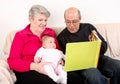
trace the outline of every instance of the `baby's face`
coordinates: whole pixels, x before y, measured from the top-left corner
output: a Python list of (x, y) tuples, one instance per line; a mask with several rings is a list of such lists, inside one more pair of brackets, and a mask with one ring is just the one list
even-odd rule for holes
[(48, 39), (47, 37), (43, 43), (43, 47), (46, 48), (56, 48), (56, 46), (55, 39), (53, 37), (49, 37)]

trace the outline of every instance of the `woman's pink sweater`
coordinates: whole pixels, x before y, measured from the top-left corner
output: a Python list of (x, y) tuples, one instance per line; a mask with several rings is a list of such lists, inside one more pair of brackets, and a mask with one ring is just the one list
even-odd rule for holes
[(46, 34), (49, 35), (53, 36), (55, 38), (57, 47), (59, 49), (58, 43), (56, 39), (56, 36), (54, 32), (51, 28), (45, 28), (44, 32), (42, 33), (40, 37), (37, 36), (32, 33), (30, 29), (30, 24), (28, 25), (22, 30), (17, 32), (14, 37), (11, 47), (10, 52), (8, 59), (8, 63), (11, 69), (12, 69), (18, 72), (23, 72), (28, 71), (30, 70), (30, 66), (31, 62), (35, 61), (34, 60), (34, 57), (36, 52), (41, 46), (42, 45), (41, 40), (40, 42), (42, 36)]

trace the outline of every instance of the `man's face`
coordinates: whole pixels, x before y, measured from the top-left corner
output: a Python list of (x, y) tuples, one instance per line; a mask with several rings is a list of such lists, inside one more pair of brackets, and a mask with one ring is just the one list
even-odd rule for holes
[(74, 10), (70, 10), (66, 12), (65, 15), (65, 21), (68, 31), (72, 33), (76, 33), (78, 31), (79, 27), (80, 19), (78, 13), (78, 11)]

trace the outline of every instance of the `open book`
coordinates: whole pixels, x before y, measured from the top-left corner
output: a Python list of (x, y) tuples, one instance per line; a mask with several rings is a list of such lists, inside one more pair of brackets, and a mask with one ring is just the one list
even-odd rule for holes
[(91, 68), (97, 68), (98, 62), (100, 51), (101, 45), (101, 41), (97, 35), (95, 34), (93, 34), (92, 37), (92, 41), (85, 42), (81, 42), (67, 43), (66, 48), (66, 52), (65, 65), (65, 69), (64, 67), (65, 71), (69, 72), (70, 71), (72, 71), (79, 70)]
[(94, 41), (100, 41), (101, 43), (101, 40), (97, 35), (96, 33), (91, 33), (91, 37), (92, 35), (91, 40)]

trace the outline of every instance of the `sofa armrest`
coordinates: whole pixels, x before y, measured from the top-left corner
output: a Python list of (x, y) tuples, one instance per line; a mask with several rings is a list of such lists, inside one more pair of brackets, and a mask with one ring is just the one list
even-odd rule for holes
[(12, 70), (11, 71), (6, 61), (4, 60), (0, 60), (0, 84), (14, 84), (15, 80), (16, 82), (16, 77)]
[(15, 34), (17, 31), (18, 30), (16, 30), (11, 32), (7, 35), (3, 50), (3, 55), (1, 59), (0, 60), (0, 84), (14, 84), (15, 80), (16, 82), (16, 77), (14, 73), (9, 67), (8, 62), (7, 64), (7, 59), (9, 55), (10, 47)]

